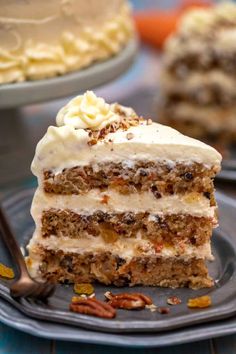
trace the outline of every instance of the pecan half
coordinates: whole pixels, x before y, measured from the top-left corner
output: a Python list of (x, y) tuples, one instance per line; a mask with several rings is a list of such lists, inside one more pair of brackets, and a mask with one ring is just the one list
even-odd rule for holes
[(103, 295), (109, 300), (108, 304), (115, 308), (130, 310), (135, 309), (141, 309), (145, 308), (146, 305), (150, 305), (153, 303), (151, 298), (143, 294), (139, 293), (121, 293), (116, 295), (111, 293), (112, 292), (107, 292)]
[(116, 315), (116, 311), (112, 306), (107, 303), (100, 301), (95, 298), (86, 298), (76, 297), (78, 298), (73, 297), (73, 300), (69, 307), (71, 311), (76, 312), (81, 314), (85, 314), (102, 318), (108, 318), (106, 319), (114, 318)]

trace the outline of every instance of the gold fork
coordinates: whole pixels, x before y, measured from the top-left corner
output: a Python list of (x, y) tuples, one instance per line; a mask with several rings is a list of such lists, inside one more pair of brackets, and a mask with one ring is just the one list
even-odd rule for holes
[(1, 205), (0, 206), (0, 227), (2, 238), (8, 249), (17, 266), (19, 271), (19, 275), (18, 279), (14, 282), (10, 288), (10, 292), (11, 296), (15, 298), (24, 297), (32, 297), (32, 298), (45, 300), (53, 294), (55, 290), (55, 286), (51, 284), (47, 283), (41, 283), (37, 282), (31, 278), (28, 272), (23, 255), (17, 242), (12, 231), (5, 214)]

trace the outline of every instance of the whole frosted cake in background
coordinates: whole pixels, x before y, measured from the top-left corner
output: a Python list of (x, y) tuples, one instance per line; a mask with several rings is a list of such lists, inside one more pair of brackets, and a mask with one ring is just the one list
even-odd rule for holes
[(0, 83), (6, 83), (47, 78), (83, 68), (98, 60), (104, 60), (118, 53), (129, 40), (133, 33), (133, 25), (127, 0), (53, 0), (47, 1), (25, 0), (1, 0), (0, 7)]
[(31, 275), (39, 279), (46, 279), (53, 282), (89, 282), (98, 281), (105, 284), (126, 285), (143, 284), (170, 287), (188, 286), (194, 288), (208, 287), (213, 284), (204, 261), (212, 259), (210, 240), (213, 228), (217, 225), (216, 209), (213, 180), (220, 168), (221, 156), (217, 151), (201, 142), (187, 137), (170, 128), (139, 117), (132, 109), (116, 104), (109, 105), (101, 98), (96, 97), (91, 91), (76, 97), (60, 110), (57, 116), (57, 127), (51, 126), (38, 144), (31, 169), (38, 179), (38, 186), (33, 201), (31, 210), (36, 226), (35, 234), (29, 244), (29, 255), (27, 262)]
[(223, 3), (211, 8), (203, 9), (196, 9), (189, 12), (183, 17), (176, 32), (167, 42), (165, 48), (160, 90), (161, 94), (159, 116), (160, 122), (171, 126), (188, 135), (214, 143), (228, 143), (236, 141), (236, 24), (236, 4), (230, 3)]

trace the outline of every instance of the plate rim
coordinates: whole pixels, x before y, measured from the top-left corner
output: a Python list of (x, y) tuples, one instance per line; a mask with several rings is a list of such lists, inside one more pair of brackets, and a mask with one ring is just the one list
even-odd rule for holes
[[(164, 347), (204, 340), (211, 338), (215, 338), (236, 333), (236, 317), (235, 317), (221, 321), (211, 322), (208, 324), (200, 324), (195, 327), (180, 329), (174, 332), (145, 334), (140, 333), (136, 334), (131, 333), (125, 334), (107, 333), (95, 331), (91, 331), (77, 327), (52, 323), (52, 324), (47, 321), (38, 320), (36, 321), (28, 317), (21, 314), (21, 320), (17, 317), (7, 316), (8, 311), (3, 312), (2, 306), (0, 309), (0, 321), (5, 324), (11, 327), (21, 331), (41, 338), (86, 343), (104, 345), (111, 345), (121, 347), (145, 348)], [(55, 327), (54, 332), (46, 331), (42, 328), (45, 328), (45, 322), (53, 327)], [(0, 298), (0, 302), (4, 301), (4, 306), (11, 310), (12, 310), (11, 306), (6, 302)], [(63, 326), (62, 333), (59, 333), (57, 326)], [(19, 313), (19, 311), (14, 308), (14, 312)], [(68, 331), (64, 332), (65, 327)], [(21, 321), (23, 317), (24, 322)]]

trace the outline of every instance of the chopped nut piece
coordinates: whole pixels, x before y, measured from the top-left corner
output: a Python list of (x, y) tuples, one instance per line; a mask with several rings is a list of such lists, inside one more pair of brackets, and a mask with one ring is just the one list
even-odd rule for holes
[(171, 305), (176, 305), (181, 304), (182, 300), (181, 302), (181, 299), (176, 296), (171, 296), (173, 297), (169, 297), (167, 300), (167, 303)]
[(195, 298), (192, 298), (188, 299), (188, 301), (187, 306), (190, 308), (204, 308), (208, 307), (212, 305), (211, 297), (206, 295), (204, 296), (199, 297)]
[(154, 304), (150, 304), (152, 305), (147, 305), (144, 307), (148, 309), (152, 312), (153, 312), (157, 311), (158, 307)]
[(114, 318), (116, 315), (116, 311), (113, 307), (106, 303), (98, 300), (95, 298), (90, 298), (84, 299), (80, 297), (73, 297), (69, 308), (70, 308), (71, 311), (79, 313), (84, 314), (90, 315), (102, 318), (108, 318), (106, 319)]
[(134, 138), (134, 134), (132, 133), (127, 133), (126, 137), (129, 141), (130, 140)]
[(93, 146), (93, 145), (97, 144), (97, 140), (95, 139), (91, 139), (88, 143), (89, 146)]
[(123, 293), (115, 295), (110, 292), (106, 292), (104, 295), (109, 301), (108, 303), (115, 308), (126, 309), (126, 310), (141, 309), (145, 308), (146, 305), (150, 305), (153, 303), (151, 298), (143, 294), (139, 293)]
[(170, 310), (168, 307), (160, 307), (156, 310), (161, 314), (169, 314)]
[(9, 279), (13, 279), (15, 276), (13, 269), (8, 267), (1, 263), (0, 264), (0, 277), (6, 278)]
[(100, 130), (96, 130), (86, 129), (88, 133), (89, 138), (88, 143), (88, 145), (92, 145), (97, 144), (98, 141), (104, 139), (109, 133), (113, 133), (120, 129), (124, 131), (128, 130), (130, 127), (134, 126), (138, 126), (143, 119), (142, 117), (139, 117), (134, 114), (127, 116), (122, 113), (118, 111), (117, 110), (118, 115), (120, 115), (119, 119), (116, 121), (111, 122), (113, 123), (108, 123), (105, 127)]
[(108, 204), (109, 196), (107, 195), (103, 195), (101, 201), (102, 204)]
[(82, 283), (80, 284), (74, 284), (74, 292), (79, 295), (83, 294), (86, 295), (90, 295), (94, 293), (94, 288), (91, 284), (87, 283)]

